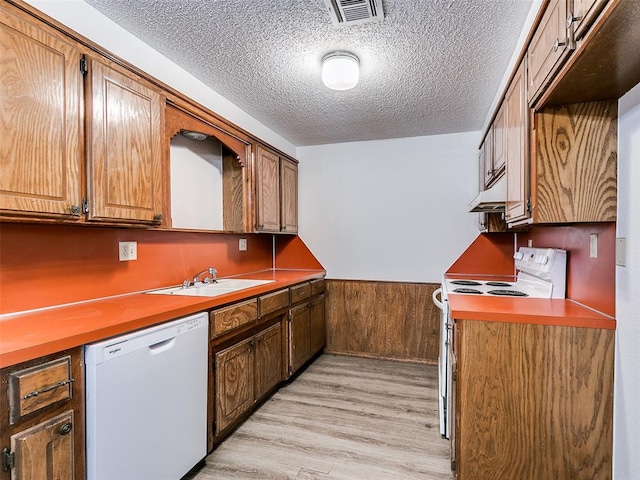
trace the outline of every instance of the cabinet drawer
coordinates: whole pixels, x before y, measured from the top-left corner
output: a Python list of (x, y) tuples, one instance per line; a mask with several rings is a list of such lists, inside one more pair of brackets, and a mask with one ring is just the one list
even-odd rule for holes
[(294, 286), (290, 288), (291, 294), (291, 303), (294, 304), (301, 301), (305, 300), (309, 298), (311, 294), (311, 287), (309, 282), (305, 282), (305, 283)]
[(71, 356), (67, 356), (39, 365), (10, 373), (9, 380), (10, 424), (14, 424), (23, 417), (55, 403), (70, 399), (72, 395), (71, 384)]
[(324, 279), (318, 279), (316, 280), (312, 280), (310, 283), (311, 288), (311, 292), (310, 295), (313, 296), (317, 295), (325, 291), (325, 283)]
[(251, 322), (257, 319), (257, 299), (254, 299), (241, 303), (222, 309), (210, 312), (211, 337), (218, 336), (226, 332)]
[(262, 317), (271, 313), (289, 306), (289, 291), (288, 288), (258, 297), (260, 316)]

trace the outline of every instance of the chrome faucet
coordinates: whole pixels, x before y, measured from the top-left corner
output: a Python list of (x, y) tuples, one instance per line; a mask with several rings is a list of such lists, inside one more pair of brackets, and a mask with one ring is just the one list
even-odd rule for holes
[(202, 282), (203, 283), (207, 284), (212, 283), (216, 283), (217, 281), (217, 271), (214, 267), (209, 267), (209, 268), (198, 273), (193, 277), (193, 282), (194, 286), (199, 280), (199, 277), (203, 274), (207, 273), (211, 276), (205, 276)]

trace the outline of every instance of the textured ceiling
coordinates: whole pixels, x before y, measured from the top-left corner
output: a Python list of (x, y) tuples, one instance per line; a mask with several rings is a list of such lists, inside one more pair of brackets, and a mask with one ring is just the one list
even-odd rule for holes
[[(185, 69), (248, 113), (297, 146), (473, 131), (481, 128), (508, 64), (531, 5), (531, 0), (383, 0), (385, 18), (383, 22), (341, 27), (333, 26), (323, 0), (85, 0), (90, 4)], [(322, 56), (334, 50), (348, 50), (360, 58), (361, 78), (357, 87), (348, 91), (332, 91), (323, 86), (320, 77)]]

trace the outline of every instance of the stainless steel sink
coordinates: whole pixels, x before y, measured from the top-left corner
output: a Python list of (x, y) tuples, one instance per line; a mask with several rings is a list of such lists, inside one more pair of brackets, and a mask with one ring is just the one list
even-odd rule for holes
[(220, 279), (213, 283), (197, 283), (186, 288), (180, 287), (174, 287), (145, 292), (151, 294), (193, 296), (212, 297), (230, 293), (241, 290), (265, 284), (271, 283), (275, 280), (241, 279)]

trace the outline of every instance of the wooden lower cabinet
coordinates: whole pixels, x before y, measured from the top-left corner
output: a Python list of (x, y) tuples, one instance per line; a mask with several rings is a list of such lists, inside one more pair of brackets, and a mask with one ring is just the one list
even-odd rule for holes
[(288, 333), (289, 337), (288, 342), (289, 348), (288, 375), (290, 376), (296, 373), (306, 362), (323, 348), (325, 344), (325, 295), (321, 294), (310, 299), (310, 300), (295, 306), (289, 310), (289, 324)]
[(37, 479), (55, 479), (64, 480), (83, 477), (74, 475), (74, 455), (73, 428), (74, 424), (73, 411), (69, 410), (63, 413), (16, 434), (11, 437), (11, 448), (14, 456), (14, 460), (12, 480)]
[(325, 296), (323, 294), (311, 301), (310, 318), (310, 350), (313, 354), (319, 351), (324, 347), (326, 338), (325, 327)]
[(612, 426), (614, 347), (614, 330), (609, 330), (541, 325), (459, 320), (455, 322), (453, 345), (454, 372), (454, 429), (452, 450), (457, 478), (462, 480), (473, 479), (610, 479), (612, 475)]
[(282, 380), (282, 327), (280, 321), (253, 336), (215, 354), (215, 424), (214, 435), (218, 435), (233, 424), (247, 412), (273, 388)]
[(240, 343), (220, 352), (215, 355), (216, 408), (216, 434), (230, 425), (251, 407), (254, 401), (254, 358), (253, 339), (248, 339)]
[(306, 361), (310, 355), (310, 303), (305, 303), (291, 309), (289, 313), (289, 373), (293, 375)]
[(2, 468), (0, 472), (0, 480), (38, 480), (42, 479), (61, 480), (83, 479), (85, 474), (84, 453), (84, 390), (82, 350), (78, 348), (6, 368), (0, 372), (1, 389), (0, 394), (1, 415), (0, 420), (0, 446), (2, 450)]
[(255, 338), (255, 396), (256, 400), (261, 399), (283, 379), (282, 363), (282, 331), (281, 324), (278, 323), (265, 330)]

